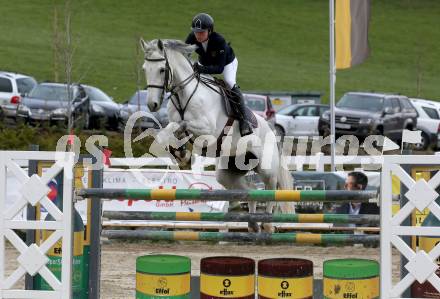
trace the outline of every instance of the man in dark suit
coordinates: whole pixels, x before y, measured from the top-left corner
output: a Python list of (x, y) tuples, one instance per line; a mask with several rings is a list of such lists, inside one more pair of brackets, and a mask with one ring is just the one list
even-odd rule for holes
[[(345, 203), (336, 209), (336, 213), (341, 214), (348, 214), (352, 215), (365, 214), (379, 214), (380, 210), (377, 204), (371, 203), (365, 202), (367, 203)], [(365, 190), (368, 184), (368, 177), (362, 172), (355, 171), (349, 173), (346, 179), (345, 186), (345, 190)]]

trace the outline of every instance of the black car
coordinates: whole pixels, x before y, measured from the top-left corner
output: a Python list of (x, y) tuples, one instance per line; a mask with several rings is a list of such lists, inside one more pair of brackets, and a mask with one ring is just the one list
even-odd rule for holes
[(152, 118), (142, 118), (140, 123), (139, 123), (142, 128), (159, 128), (159, 124), (163, 127), (166, 127), (169, 123), (167, 110), (168, 98), (169, 94), (165, 94), (165, 99), (160, 109), (156, 112), (150, 112), (147, 103), (148, 90), (140, 90), (135, 92), (129, 100), (122, 104), (121, 111), (121, 118), (123, 123), (127, 123), (128, 119), (135, 113), (139, 111), (147, 112), (152, 114), (157, 121), (153, 120)]
[(100, 128), (105, 127), (109, 129), (116, 130), (119, 128), (120, 120), (120, 110), (121, 106), (115, 102), (108, 95), (98, 88), (91, 86), (86, 85), (82, 85), (90, 101), (90, 109), (89, 113), (90, 117), (89, 126), (90, 129), (96, 128)]
[[(336, 135), (353, 135), (362, 138), (372, 135), (383, 135), (395, 141), (400, 141), (404, 129), (412, 130), (417, 128), (417, 120), (418, 114), (406, 96), (391, 94), (356, 92), (350, 92), (345, 94), (337, 104), (335, 108), (335, 127)], [(326, 111), (319, 120), (319, 131), (321, 136), (325, 136), (329, 134), (330, 130), (330, 111)]]
[[(17, 108), (17, 120), (32, 122), (49, 122), (49, 124), (68, 124), (69, 106), (68, 85), (59, 83), (40, 83), (20, 102)], [(89, 98), (81, 85), (76, 84), (72, 84), (70, 88), (72, 102), (71, 107), (74, 127), (80, 127), (87, 128), (89, 125)]]

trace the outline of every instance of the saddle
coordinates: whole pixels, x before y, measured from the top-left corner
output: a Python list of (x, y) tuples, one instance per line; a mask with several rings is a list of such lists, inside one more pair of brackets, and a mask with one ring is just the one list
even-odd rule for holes
[[(224, 80), (214, 77), (215, 84), (219, 87), (222, 97), (224, 106), (226, 113), (229, 118), (233, 118), (235, 120), (239, 120), (243, 118), (238, 107), (239, 103), (237, 102), (236, 95), (229, 89)], [(253, 128), (258, 128), (258, 123), (254, 113), (247, 107), (245, 107), (246, 114), (245, 118), (249, 120)]]

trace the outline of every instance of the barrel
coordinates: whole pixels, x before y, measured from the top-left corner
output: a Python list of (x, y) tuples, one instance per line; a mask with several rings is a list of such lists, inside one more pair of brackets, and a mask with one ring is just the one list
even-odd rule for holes
[(173, 255), (149, 255), (138, 257), (136, 261), (136, 299), (154, 299), (158, 298), (181, 299), (190, 299), (190, 280), (191, 262), (189, 258), (183, 256)]
[(329, 260), (324, 262), (323, 269), (324, 298), (333, 299), (362, 298), (362, 299), (379, 298), (379, 291), (380, 287), (379, 276), (380, 269), (377, 261), (365, 259), (336, 259), (334, 260)]
[(201, 259), (200, 270), (200, 299), (230, 298), (243, 299), (255, 299), (255, 261), (248, 258), (229, 256), (221, 256), (219, 257), (209, 257)]
[(272, 259), (266, 259), (258, 262), (258, 299), (270, 299), (285, 298), (300, 299), (313, 298), (313, 262), (305, 259), (285, 258), (276, 258)]
[[(440, 293), (431, 283), (427, 281), (421, 284), (416, 280), (411, 286), (411, 297), (414, 298), (429, 298), (440, 299)], [(440, 269), (437, 269), (435, 273), (436, 273), (436, 275), (440, 277)]]

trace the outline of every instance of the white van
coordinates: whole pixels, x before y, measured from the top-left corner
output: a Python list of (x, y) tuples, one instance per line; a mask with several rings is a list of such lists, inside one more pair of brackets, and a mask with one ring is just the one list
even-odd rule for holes
[(430, 147), (434, 149), (440, 148), (440, 137), (439, 139), (440, 128), (439, 103), (432, 101), (421, 99), (411, 98), (410, 100), (412, 104), (417, 111), (418, 115), (417, 122), (417, 129), (422, 131), (422, 143), (417, 145), (416, 148), (420, 150), (424, 150)]

